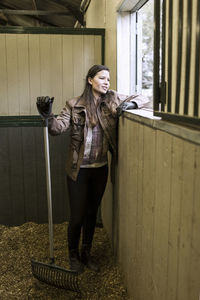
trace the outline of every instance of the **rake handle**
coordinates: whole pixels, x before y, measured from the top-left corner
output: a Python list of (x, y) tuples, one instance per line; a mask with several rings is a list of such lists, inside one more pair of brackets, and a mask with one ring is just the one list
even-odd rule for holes
[(48, 126), (48, 119), (45, 119), (44, 133), (44, 137), (45, 155), (45, 159), (46, 175), (46, 179), (47, 195), (48, 211), (48, 215), (49, 233), (49, 237), (50, 253), (50, 257), (51, 263), (54, 263), (53, 236), (53, 225), (52, 206), (52, 202), (51, 183), (50, 162), (49, 147)]

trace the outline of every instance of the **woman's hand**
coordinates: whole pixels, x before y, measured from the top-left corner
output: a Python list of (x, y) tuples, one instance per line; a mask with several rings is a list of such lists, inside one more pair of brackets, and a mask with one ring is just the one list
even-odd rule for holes
[(36, 105), (39, 113), (45, 118), (48, 118), (50, 115), (52, 111), (52, 106), (54, 99), (54, 97), (50, 98), (49, 96), (40, 96), (42, 97), (37, 97)]
[(124, 102), (120, 104), (117, 108), (117, 115), (120, 116), (121, 116), (124, 111), (126, 110), (137, 109), (138, 107), (136, 103), (134, 102)]

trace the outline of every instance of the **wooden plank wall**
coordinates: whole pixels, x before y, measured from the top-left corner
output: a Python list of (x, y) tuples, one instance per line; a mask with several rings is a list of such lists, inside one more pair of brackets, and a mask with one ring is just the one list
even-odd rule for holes
[(101, 36), (95, 35), (77, 35), (43, 34), (1, 34), (0, 35), (0, 103), (0, 115), (4, 116), (17, 115), (33, 115), (37, 114), (35, 105), (36, 97), (40, 95), (45, 95), (54, 96), (56, 100), (54, 104), (54, 111), (57, 115), (64, 106), (66, 100), (79, 95), (83, 91), (85, 77), (88, 70), (94, 63), (101, 64)]
[[(57, 115), (64, 106), (66, 101), (73, 97), (81, 94), (83, 90), (85, 77), (88, 70), (93, 64), (101, 64), (102, 58), (101, 35), (51, 34), (18, 34), (10, 33), (6, 34), (0, 33), (0, 116), (8, 116), (8, 121), (10, 116), (38, 115), (36, 108), (36, 97), (40, 95), (55, 96), (53, 111)], [(12, 128), (0, 127), (0, 224), (11, 225), (19, 225), (29, 221), (41, 223), (47, 222), (46, 178), (45, 173), (43, 134), (42, 128), (34, 127), (16, 127)], [(56, 137), (50, 137), (50, 145), (52, 188), (54, 222), (58, 223), (68, 220), (69, 216), (68, 191), (66, 184), (65, 162), (67, 157), (67, 147), (69, 140), (69, 133)], [(99, 214), (98, 222), (102, 221)]]
[[(9, 225), (20, 225), (26, 222), (31, 221), (39, 223), (44, 223), (48, 221), (47, 206), (45, 164), (44, 152), (43, 129), (38, 127), (30, 128), (18, 128), (0, 128), (1, 145), (0, 152), (0, 224)], [(67, 150), (69, 138), (69, 133), (66, 133), (61, 136), (55, 137), (50, 137), (50, 152), (51, 168), (52, 190), (53, 214), (54, 223), (60, 223), (68, 220), (69, 216), (68, 197), (68, 191), (66, 181), (65, 166), (65, 162), (67, 158)]]
[[(35, 127), (20, 127), (10, 128), (2, 127), (0, 130), (0, 138), (1, 142), (0, 151), (0, 224), (11, 226), (16, 226), (27, 222), (46, 223), (48, 220), (47, 201), (46, 182), (44, 147), (43, 128)], [(61, 223), (69, 220), (69, 198), (66, 177), (65, 166), (68, 155), (68, 146), (70, 138), (70, 132), (68, 131), (59, 136), (49, 136), (52, 192), (53, 219), (54, 223)], [(102, 223), (100, 210), (98, 211), (97, 226)]]
[[(200, 146), (174, 136), (166, 132), (135, 122), (124, 117), (120, 118), (119, 131), (119, 149), (117, 197), (113, 200), (117, 202), (115, 215), (118, 219), (118, 237), (113, 236), (115, 252), (117, 252), (131, 299), (144, 300), (199, 300), (200, 288), (200, 186)], [(112, 222), (112, 216), (111, 212), (103, 210), (103, 220)], [(116, 236), (116, 231), (112, 232)]]

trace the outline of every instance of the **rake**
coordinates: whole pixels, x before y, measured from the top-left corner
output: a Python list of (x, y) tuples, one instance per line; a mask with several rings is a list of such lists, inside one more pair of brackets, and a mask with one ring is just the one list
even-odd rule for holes
[(48, 284), (61, 288), (77, 292), (81, 292), (80, 291), (78, 280), (78, 272), (60, 267), (55, 264), (54, 252), (53, 247), (53, 226), (52, 207), (51, 186), (50, 165), (49, 150), (48, 127), (48, 119), (45, 119), (44, 134), (45, 154), (46, 176), (47, 191), (48, 211), (49, 236), (50, 252), (50, 263), (48, 264), (33, 260), (31, 261), (32, 271), (33, 276), (39, 280)]

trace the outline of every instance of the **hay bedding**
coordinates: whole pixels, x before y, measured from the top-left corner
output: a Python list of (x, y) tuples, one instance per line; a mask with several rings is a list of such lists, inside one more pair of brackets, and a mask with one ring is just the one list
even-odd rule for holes
[[(0, 224), (0, 234), (1, 238), (0, 243), (0, 299), (3, 300), (21, 299), (19, 300), (42, 299), (46, 300), (51, 299), (55, 300), (64, 299), (82, 299), (86, 300), (105, 299), (129, 299), (127, 295), (119, 269), (114, 260), (109, 242), (104, 228), (96, 228), (93, 247), (92, 251), (92, 255), (97, 258), (101, 268), (100, 273), (95, 273), (87, 269), (80, 275), (81, 287), (82, 291), (81, 294), (74, 292), (53, 287), (39, 281), (32, 276), (30, 262), (32, 258), (49, 264), (48, 258), (49, 254), (48, 224), (26, 223), (16, 227), (7, 227)], [(54, 251), (56, 264), (65, 268), (69, 268), (67, 250), (67, 223), (54, 225)]]

